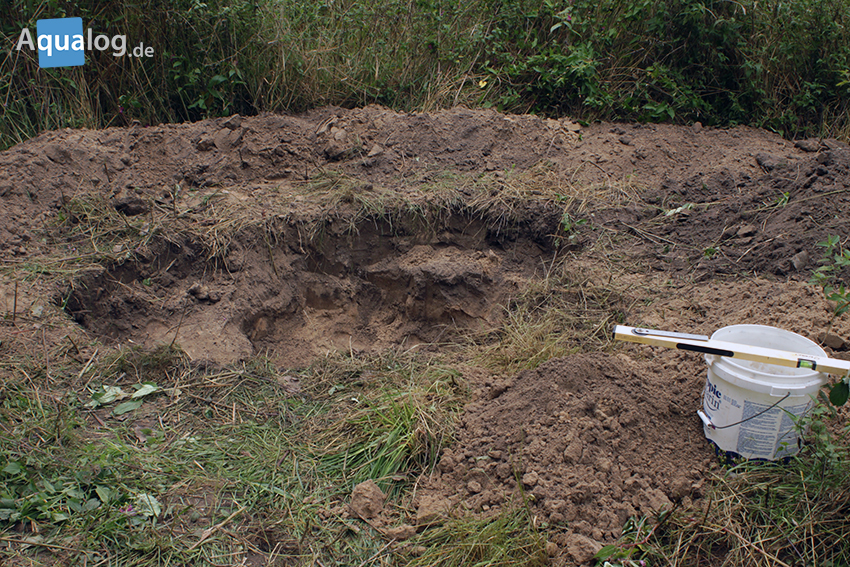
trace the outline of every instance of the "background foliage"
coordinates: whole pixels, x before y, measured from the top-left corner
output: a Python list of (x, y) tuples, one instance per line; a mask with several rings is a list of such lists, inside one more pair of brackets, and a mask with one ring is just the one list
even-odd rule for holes
[[(400, 110), (427, 110), (459, 104), (496, 107), (503, 111), (572, 116), (583, 120), (604, 119), (689, 122), (698, 120), (708, 125), (748, 124), (773, 129), (789, 137), (812, 135), (847, 137), (850, 88), (850, 4), (845, 0), (752, 1), (636, 0), (384, 0), (307, 2), (303, 0), (143, 0), (116, 2), (4, 0), (0, 23), (3, 51), (0, 61), (0, 147), (7, 147), (48, 128), (122, 126), (134, 120), (149, 124), (264, 111), (298, 111), (329, 104), (352, 107), (376, 102)], [(24, 25), (34, 33), (37, 19), (78, 16), (96, 33), (126, 34), (128, 50), (142, 42), (155, 49), (153, 58), (113, 57), (109, 51), (89, 53), (85, 67), (39, 69), (36, 52), (13, 49)]]

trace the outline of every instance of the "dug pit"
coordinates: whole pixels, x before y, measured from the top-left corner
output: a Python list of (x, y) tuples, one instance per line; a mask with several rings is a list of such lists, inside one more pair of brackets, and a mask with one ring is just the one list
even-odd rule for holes
[(509, 239), (492, 231), (480, 220), (458, 213), (430, 231), (409, 231), (403, 219), (366, 221), (353, 228), (344, 222), (329, 224), (322, 238), (307, 241), (297, 223), (280, 222), (261, 235), (252, 230), (234, 236), (220, 262), (206, 262), (198, 242), (161, 242), (135, 261), (116, 264), (76, 284), (65, 301), (67, 311), (86, 329), (109, 340), (149, 346), (175, 342), (193, 358), (224, 364), (264, 353), (286, 366), (300, 366), (329, 351), (377, 352), (392, 346), (412, 347), (443, 342), (459, 331), (487, 329), (501, 321), (507, 299), (518, 292), (527, 281), (552, 261), (554, 250), (527, 236)]

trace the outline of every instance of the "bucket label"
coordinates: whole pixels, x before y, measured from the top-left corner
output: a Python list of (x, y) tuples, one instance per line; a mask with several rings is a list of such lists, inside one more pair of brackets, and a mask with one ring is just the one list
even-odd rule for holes
[(799, 416), (807, 411), (810, 403), (794, 406), (775, 407), (769, 410), (770, 405), (744, 401), (742, 416), (743, 421), (740, 425), (737, 446), (737, 452), (750, 458), (780, 458), (797, 452), (797, 441), (798, 437), (789, 413)]
[(705, 396), (705, 402), (707, 409), (715, 411), (719, 409), (722, 399), (722, 395), (719, 389), (709, 380), (707, 380)]

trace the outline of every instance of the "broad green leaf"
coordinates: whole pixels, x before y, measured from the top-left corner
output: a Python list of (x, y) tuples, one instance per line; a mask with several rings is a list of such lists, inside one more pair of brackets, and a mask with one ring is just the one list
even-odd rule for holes
[(135, 510), (141, 515), (147, 517), (158, 517), (161, 513), (161, 505), (154, 496), (145, 493), (141, 493), (135, 496)]
[(159, 390), (158, 386), (152, 383), (144, 383), (136, 392), (132, 394), (131, 398), (134, 399), (140, 398), (155, 392)]
[(109, 488), (105, 486), (98, 485), (95, 489), (96, 492), (101, 501), (105, 504), (107, 504), (113, 499), (114, 491)]
[(122, 415), (131, 411), (138, 409), (142, 404), (142, 400), (135, 400), (122, 403), (115, 407), (113, 411), (113, 415)]
[(74, 488), (66, 488), (63, 492), (71, 498), (82, 501), (85, 497), (85, 494), (81, 491)]
[(842, 381), (832, 386), (829, 396), (829, 399), (832, 404), (836, 406), (841, 406), (845, 404), (850, 396), (850, 387), (846, 382)]
[(127, 393), (117, 386), (103, 386), (103, 391), (96, 392), (92, 394), (92, 401), (86, 404), (87, 407), (96, 407), (110, 403), (128, 397)]
[(10, 461), (3, 470), (4, 473), (15, 475), (19, 474), (24, 472), (24, 468), (19, 463), (15, 461)]
[(611, 557), (617, 552), (619, 548), (615, 545), (608, 545), (601, 548), (596, 554), (594, 558), (598, 560), (605, 560)]

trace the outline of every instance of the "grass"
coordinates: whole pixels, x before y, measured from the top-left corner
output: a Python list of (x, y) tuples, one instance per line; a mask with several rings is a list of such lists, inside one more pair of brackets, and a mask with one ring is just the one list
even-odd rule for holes
[[(5, 526), (0, 556), (10, 559), (87, 557), (90, 564), (138, 565), (157, 564), (218, 565), (227, 556), (234, 564), (253, 552), (299, 564), (318, 562), (357, 564), (367, 557), (392, 553), (379, 531), (349, 519), (345, 503), (355, 482), (372, 477), (399, 495), (420, 473), (433, 467), (441, 449), (451, 438), (451, 415), (459, 409), (464, 393), (457, 374), (428, 360), (389, 354), (379, 358), (323, 360), (299, 374), (302, 394), (286, 394), (283, 374), (263, 358), (241, 366), (207, 372), (194, 369), (176, 348), (164, 347), (151, 351), (135, 349), (108, 352), (85, 363), (56, 359), (50, 377), (33, 371), (37, 361), (12, 358), (2, 366), (7, 377), (0, 392), (0, 447), (5, 458), (0, 467), (4, 487), (0, 496), (0, 523)], [(121, 400), (107, 401), (93, 409), (88, 403), (103, 384), (129, 391), (139, 382), (154, 382), (160, 388), (131, 412), (118, 414)]]
[(427, 550), (406, 564), (412, 567), (426, 566), (457, 567), (472, 565), (484, 567), (508, 567), (512, 566), (535, 567), (549, 565), (545, 547), (546, 541), (544, 535), (536, 528), (528, 508), (521, 504), (512, 504), (493, 517), (452, 519), (437, 528), (424, 532), (415, 542)]
[[(427, 383), (417, 387), (409, 382), (406, 388), (399, 389), (399, 384), (389, 385), (372, 397), (351, 397), (349, 392), (342, 394), (349, 404), (341, 416), (330, 413), (326, 428), (315, 436), (314, 451), (319, 457), (322, 470), (333, 471), (349, 486), (372, 478), (388, 493), (395, 496), (404, 487), (409, 487), (419, 474), (431, 471), (436, 465), (443, 448), (451, 442), (452, 417), (460, 410), (460, 402), (464, 399), (458, 373), (447, 369), (427, 368)], [(409, 365), (392, 371), (394, 381), (408, 374), (412, 376), (421, 372), (417, 365)]]
[(735, 565), (847, 564), (850, 559), (845, 543), (850, 531), (845, 518), (850, 505), (844, 487), (848, 470), (846, 461), (825, 474), (818, 463), (809, 456), (803, 456), (791, 467), (760, 467), (719, 478), (704, 514), (679, 519), (679, 523), (671, 528), (663, 547), (658, 550), (665, 554), (672, 553), (681, 565), (699, 564), (699, 556), (722, 554), (724, 564)]
[(152, 58), (114, 57), (109, 53), (88, 53), (85, 67), (41, 70), (36, 52), (11, 50), (0, 61), (0, 147), (5, 148), (46, 130), (73, 127), (129, 126), (135, 119), (146, 125), (267, 111), (296, 112), (323, 105), (358, 106), (376, 102), (401, 111), (427, 111), (459, 105), (595, 119), (691, 122), (698, 120), (711, 125), (747, 124), (769, 128), (789, 136), (846, 136), (848, 128), (847, 5), (835, 0), (802, 0), (791, 5), (749, 1), (707, 3), (631, 0), (544, 2), (525, 0), (506, 5), (488, 0), (468, 2), (392, 0), (322, 4), (268, 0), (180, 0), (164, 5), (146, 2), (139, 11), (117, 1), (91, 5), (81, 2), (54, 3), (41, 0), (10, 1), (0, 32), (4, 45), (16, 45), (23, 26), (34, 31), (38, 18), (80, 17), (97, 32), (126, 35), (129, 50), (141, 42), (155, 50)]
[[(298, 187), (298, 193), (321, 205), (322, 214), (305, 226), (308, 241), (321, 242), (333, 222), (343, 222), (351, 235), (369, 224), (393, 234), (433, 234), (448, 216), (459, 213), (484, 222), (496, 235), (511, 235), (528, 220), (530, 206), (538, 207), (550, 214), (560, 215), (563, 221), (561, 228), (543, 238), (561, 239), (579, 225), (587, 223), (584, 216), (604, 205), (629, 203), (637, 200), (644, 187), (632, 177), (614, 181), (603, 172), (605, 182), (594, 181), (600, 174), (583, 162), (571, 171), (560, 171), (552, 162), (542, 160), (528, 169), (494, 172), (478, 175), (463, 174), (442, 170), (425, 171), (413, 179), (397, 179), (392, 186), (375, 187), (332, 168), (320, 168)], [(592, 170), (597, 174), (588, 176), (586, 170)]]
[(626, 308), (623, 291), (616, 289), (611, 280), (604, 284), (578, 274), (570, 263), (561, 258), (546, 269), (543, 277), (533, 281), (505, 307), (505, 318), (501, 328), (476, 339), (480, 345), (477, 354), (479, 362), (502, 372), (514, 373), (526, 369), (532, 369), (551, 359), (578, 353), (603, 350), (611, 346), (610, 325), (621, 322)]

